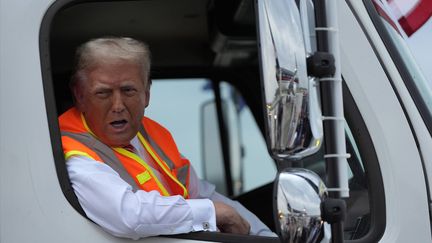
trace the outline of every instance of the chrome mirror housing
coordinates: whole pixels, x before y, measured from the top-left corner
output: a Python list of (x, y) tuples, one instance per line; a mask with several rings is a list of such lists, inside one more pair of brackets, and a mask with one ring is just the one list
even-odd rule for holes
[(296, 4), (295, 0), (259, 0), (258, 4), (259, 34), (262, 81), (265, 93), (265, 104), (267, 128), (267, 141), (273, 157), (277, 159), (284, 159), (297, 160), (317, 152), (322, 144), (323, 131), (321, 117), (320, 100), (317, 83), (313, 77), (308, 77), (306, 61), (307, 54), (304, 37), (299, 9)]
[(282, 242), (291, 243), (298, 243), (296, 242), (309, 243), (318, 242), (324, 229), (324, 222), (321, 216), (321, 203), (328, 197), (327, 189), (323, 182), (318, 175), (311, 171), (305, 169), (295, 168), (290, 168), (281, 172), (278, 176), (275, 186), (276, 195), (275, 208), (276, 228)]

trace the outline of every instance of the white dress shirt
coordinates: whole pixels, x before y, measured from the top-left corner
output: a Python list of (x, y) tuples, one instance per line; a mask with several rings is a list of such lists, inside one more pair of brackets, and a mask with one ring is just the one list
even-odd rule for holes
[[(105, 230), (116, 236), (137, 239), (143, 237), (185, 233), (193, 231), (217, 231), (215, 209), (212, 201), (221, 201), (235, 208), (240, 215), (248, 221), (251, 226), (251, 235), (276, 236), (273, 232), (254, 215), (239, 203), (231, 200), (215, 191), (215, 186), (198, 178), (191, 165), (189, 192), (190, 199), (185, 199), (181, 196), (161, 196), (158, 191), (147, 192), (143, 190), (133, 192), (131, 186), (126, 182), (110, 167), (104, 163), (82, 156), (71, 156), (66, 163), (72, 185), (80, 203), (87, 216)], [(149, 162), (149, 156), (136, 137), (130, 142), (138, 151), (138, 155)]]

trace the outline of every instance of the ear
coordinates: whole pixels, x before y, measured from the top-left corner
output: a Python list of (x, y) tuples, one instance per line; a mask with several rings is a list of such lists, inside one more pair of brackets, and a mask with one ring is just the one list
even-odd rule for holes
[(147, 108), (149, 104), (150, 98), (150, 88), (147, 88), (145, 92), (145, 108)]
[(82, 86), (79, 84), (75, 84), (75, 85), (71, 87), (71, 89), (73, 93), (75, 103), (75, 107), (80, 111), (83, 112), (84, 105), (83, 107), (84, 100), (84, 96)]

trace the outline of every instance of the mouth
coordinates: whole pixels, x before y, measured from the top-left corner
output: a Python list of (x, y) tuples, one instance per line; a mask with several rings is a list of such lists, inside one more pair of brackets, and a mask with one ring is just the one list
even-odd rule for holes
[(121, 129), (125, 127), (127, 125), (128, 121), (124, 119), (120, 120), (118, 120), (111, 122), (110, 121), (110, 125), (116, 129)]

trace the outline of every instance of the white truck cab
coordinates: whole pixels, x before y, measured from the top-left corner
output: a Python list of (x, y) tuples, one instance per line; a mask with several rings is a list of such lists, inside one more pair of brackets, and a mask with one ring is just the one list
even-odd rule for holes
[[(133, 241), (111, 236), (86, 217), (71, 187), (65, 164), (57, 117), (72, 106), (72, 97), (68, 88), (75, 48), (89, 39), (102, 36), (127, 36), (146, 41), (152, 52), (152, 89), (150, 105), (145, 114), (167, 127), (172, 133), (183, 155), (189, 158), (200, 176), (215, 184), (219, 192), (239, 201), (278, 234), (280, 238), (227, 234), (216, 232), (193, 232), (188, 234), (142, 238), (139, 242), (319, 242), (324, 231), (324, 221), (331, 223), (332, 242), (432, 242), (431, 222), (432, 143), (432, 77), (425, 78), (406, 44), (425, 28), (432, 27), (432, 6), (425, 0), (413, 0), (412, 7), (421, 4), (424, 13), (414, 32), (407, 33), (400, 14), (394, 14), (396, 0), (232, 0), (50, 0), (28, 1), (0, 0), (0, 242), (129, 242)], [(329, 207), (332, 215), (325, 215), (325, 201), (330, 198), (341, 199)], [(422, 68), (432, 67), (422, 62)]]

